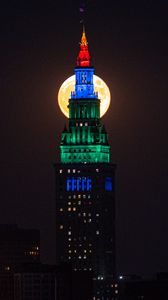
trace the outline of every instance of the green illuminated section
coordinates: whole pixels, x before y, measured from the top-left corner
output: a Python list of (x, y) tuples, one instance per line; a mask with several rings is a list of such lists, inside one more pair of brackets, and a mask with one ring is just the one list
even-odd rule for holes
[(85, 98), (87, 99), (69, 99), (69, 130), (65, 127), (62, 133), (61, 138), (60, 152), (61, 156), (61, 162), (64, 163), (110, 163), (110, 147), (108, 141), (107, 133), (104, 127), (101, 123), (100, 116), (100, 100), (95, 98), (91, 99)]

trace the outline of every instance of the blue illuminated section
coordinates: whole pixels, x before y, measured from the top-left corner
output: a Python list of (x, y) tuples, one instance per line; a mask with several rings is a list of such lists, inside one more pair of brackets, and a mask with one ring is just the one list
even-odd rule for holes
[(91, 177), (76, 177), (78, 178), (72, 177), (68, 177), (66, 181), (66, 190), (69, 191), (83, 191), (81, 192), (87, 191), (91, 191), (92, 187), (92, 182), (90, 178)]
[(86, 68), (75, 68), (75, 91), (73, 92), (71, 92), (71, 99), (90, 98), (98, 99), (98, 93), (94, 91), (93, 79), (94, 69), (92, 68), (88, 68), (84, 67)]
[(112, 191), (113, 190), (112, 179), (111, 177), (106, 177), (105, 180), (105, 190), (108, 191)]

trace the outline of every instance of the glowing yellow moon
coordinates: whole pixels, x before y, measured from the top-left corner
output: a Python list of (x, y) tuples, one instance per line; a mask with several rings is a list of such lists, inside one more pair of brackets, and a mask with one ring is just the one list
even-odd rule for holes
[[(75, 90), (75, 74), (64, 81), (59, 90), (58, 95), (58, 103), (61, 110), (66, 117), (70, 117), (69, 116), (68, 102), (70, 98), (71, 92)], [(98, 92), (98, 98), (101, 100), (100, 105), (100, 117), (102, 117), (107, 111), (109, 107), (110, 103), (110, 91), (108, 87), (104, 81), (99, 77), (95, 75), (93, 75), (93, 79), (94, 87), (95, 92)]]

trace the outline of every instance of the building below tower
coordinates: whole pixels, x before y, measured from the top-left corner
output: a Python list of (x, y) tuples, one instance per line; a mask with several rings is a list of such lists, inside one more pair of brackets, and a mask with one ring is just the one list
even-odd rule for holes
[(16, 225), (14, 224), (8, 225), (10, 224), (1, 224), (0, 227), (0, 245), (1, 243), (0, 250), (0, 272), (7, 270), (6, 271), (13, 269), (16, 266), (25, 263), (31, 263), (36, 262), (36, 263), (40, 261), (40, 231), (35, 229), (26, 229), (20, 228)]
[(55, 164), (56, 178), (56, 254), (57, 264), (68, 261), (71, 262), (73, 269), (77, 271), (88, 271), (92, 272), (95, 286), (101, 285), (105, 282), (112, 283), (115, 277), (115, 189), (114, 179), (115, 171), (115, 164), (100, 164)]

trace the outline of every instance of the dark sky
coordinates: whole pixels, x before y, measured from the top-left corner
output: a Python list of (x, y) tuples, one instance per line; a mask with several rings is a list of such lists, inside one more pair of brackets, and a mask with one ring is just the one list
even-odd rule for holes
[[(87, 10), (85, 18), (86, 30), (95, 71), (109, 85), (112, 95), (112, 103), (108, 113), (104, 116), (103, 121), (109, 134), (112, 161), (117, 163), (116, 194), (117, 262), (119, 273), (136, 273), (149, 274), (159, 271), (168, 271), (168, 160), (167, 81), (168, 59), (167, 23), (168, 5), (163, 1), (154, 1), (150, 0), (140, 1), (103, 1), (89, 0), (87, 4)], [(46, 262), (54, 262), (55, 241), (54, 230), (55, 205), (54, 200), (54, 177), (53, 162), (58, 161), (59, 153), (59, 143), (61, 131), (67, 121), (60, 111), (57, 104), (57, 94), (59, 87), (66, 78), (73, 74), (81, 33), (80, 15), (78, 10), (80, 1), (47, 1), (39, 2), (29, 1), (3, 1), (0, 5), (0, 110), (0, 171), (0, 223), (16, 223), (23, 228), (40, 228), (42, 241), (42, 259)]]

